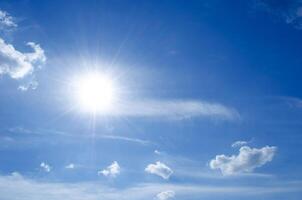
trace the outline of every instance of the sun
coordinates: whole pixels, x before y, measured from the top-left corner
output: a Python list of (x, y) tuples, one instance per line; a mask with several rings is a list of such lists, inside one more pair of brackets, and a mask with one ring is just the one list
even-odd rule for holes
[(105, 75), (98, 72), (92, 72), (82, 75), (76, 79), (75, 84), (75, 93), (76, 99), (80, 106), (83, 110), (95, 113), (103, 113), (111, 109), (115, 95), (115, 88), (114, 90), (113, 82), (111, 78)]

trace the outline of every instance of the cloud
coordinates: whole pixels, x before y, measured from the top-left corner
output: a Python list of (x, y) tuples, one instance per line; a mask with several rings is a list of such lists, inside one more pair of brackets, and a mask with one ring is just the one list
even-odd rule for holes
[(182, 100), (145, 100), (139, 101), (127, 102), (116, 105), (114, 109), (110, 110), (106, 115), (118, 116), (139, 117), (157, 117), (173, 119), (183, 119), (195, 117), (209, 117), (218, 119), (233, 120), (240, 118), (239, 114), (236, 110), (217, 103), (211, 103), (202, 101)]
[(244, 146), (240, 148), (239, 153), (238, 155), (227, 156), (223, 154), (221, 155), (217, 155), (214, 159), (210, 161), (210, 165), (211, 169), (220, 169), (223, 175), (232, 175), (249, 172), (252, 172), (254, 169), (262, 166), (268, 162), (272, 161), (273, 158), (276, 152), (277, 148), (273, 146), (266, 146), (262, 148), (259, 149), (255, 148), (251, 148), (247, 146)]
[[(46, 55), (45, 57), (44, 51), (39, 45), (32, 42), (28, 42), (27, 45), (33, 49), (33, 52), (23, 53), (15, 49), (13, 45), (7, 43), (0, 37), (0, 61), (1, 59), (0, 68), (0, 75), (7, 75), (13, 79), (20, 80), (33, 74), (35, 70), (41, 66), (41, 64), (44, 64), (46, 60)], [(24, 85), (21, 85), (20, 90), (26, 90), (30, 87), (36, 87), (38, 82), (32, 82), (32, 79), (30, 82)]]
[(158, 200), (167, 200), (175, 197), (175, 192), (171, 190), (166, 190), (168, 191), (164, 191), (157, 194), (156, 196)]
[(154, 174), (159, 176), (163, 178), (164, 179), (169, 179), (169, 178), (173, 173), (173, 172), (169, 167), (162, 163), (158, 161), (157, 160), (156, 164), (149, 164), (145, 169), (145, 171), (151, 174)]
[(51, 168), (47, 163), (43, 162), (40, 164), (40, 167), (46, 172), (50, 172), (51, 170)]
[(8, 15), (10, 14), (5, 11), (1, 10), (0, 10), (0, 30), (9, 28), (13, 28), (17, 27), (17, 25), (14, 20), (12, 16)]
[(248, 144), (248, 142), (246, 141), (238, 141), (234, 142), (231, 146), (234, 148), (243, 146)]
[(69, 164), (64, 167), (67, 169), (74, 169), (75, 167), (76, 166), (72, 163)]
[(112, 188), (94, 181), (86, 182), (79, 182), (69, 183), (71, 182), (40, 181), (30, 178), (25, 177), (16, 172), (6, 176), (0, 175), (0, 189), (1, 199), (10, 200), (60, 200), (64, 199), (73, 200), (98, 200), (102, 199), (109, 200), (131, 200), (154, 199), (154, 196), (162, 191), (173, 191), (182, 199), (201, 199), (202, 196), (206, 199), (221, 199), (225, 194), (236, 199), (242, 199), (242, 197), (246, 197), (268, 195), (274, 195), (282, 193), (286, 195), (289, 193), (298, 192), (302, 192), (301, 183), (290, 184), (286, 183), (275, 183), (271, 185), (264, 185), (256, 187), (251, 185), (247, 186), (212, 186), (200, 184), (159, 184), (155, 183), (145, 184), (137, 184), (130, 187), (120, 188)]
[[(32, 49), (32, 52), (23, 52), (19, 51), (11, 44), (7, 43), (4, 39), (0, 37), (0, 75), (7, 75), (11, 78), (17, 80), (22, 81), (18, 88), (19, 90), (24, 91), (28, 90), (29, 88), (36, 89), (38, 85), (38, 83), (35, 78), (34, 72), (38, 69), (44, 64), (45, 64), (46, 58), (44, 51), (40, 46), (40, 45), (33, 42), (27, 42), (26, 45)], [(8, 14), (7, 12), (0, 10), (0, 31), (8, 31), (19, 26), (15, 22), (13, 17)]]
[(115, 140), (120, 140), (130, 142), (137, 143), (142, 145), (146, 145), (151, 144), (151, 142), (147, 140), (144, 140), (136, 138), (122, 136), (114, 135), (101, 135), (99, 136), (95, 136), (98, 138), (110, 139)]
[(256, 1), (256, 8), (263, 10), (281, 19), (286, 23), (292, 25), (296, 28), (298, 29), (302, 29), (302, 1), (298, 0), (281, 1), (267, 0), (260, 0)]
[(162, 153), (162, 152), (156, 149), (155, 151), (154, 149), (154, 153), (158, 155), (161, 155)]
[(101, 174), (107, 177), (113, 177), (113, 178), (120, 174), (120, 168), (119, 164), (115, 161), (105, 169), (101, 171), (98, 172), (99, 176)]

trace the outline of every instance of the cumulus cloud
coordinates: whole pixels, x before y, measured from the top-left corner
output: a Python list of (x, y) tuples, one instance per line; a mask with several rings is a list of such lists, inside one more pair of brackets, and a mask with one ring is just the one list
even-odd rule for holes
[(209, 117), (217, 119), (234, 120), (240, 118), (239, 114), (236, 110), (217, 103), (213, 103), (201, 101), (185, 100), (144, 100), (140, 101), (125, 102), (115, 106), (116, 108), (105, 114), (116, 116), (142, 117), (157, 117), (173, 119), (183, 119), (195, 117)]
[(0, 68), (0, 75), (2, 74), (6, 74), (10, 76), (11, 78), (15, 79), (19, 79), (23, 78), (28, 75), (32, 74), (37, 67), (41, 64), (45, 62), (46, 58), (43, 50), (39, 45), (32, 42), (27, 43), (27, 45), (33, 49), (33, 52), (27, 53), (23, 53), (15, 49), (13, 45), (9, 44), (7, 44), (1, 37), (0, 39), (0, 61), (1, 59)]
[(267, 0), (260, 0), (256, 1), (256, 7), (268, 12), (269, 13), (283, 20), (284, 20), (285, 23), (293, 25), (294, 27), (298, 29), (302, 29), (302, 1), (298, 0), (281, 1)]
[(244, 146), (240, 148), (239, 153), (238, 155), (227, 156), (223, 154), (222, 155), (218, 155), (213, 159), (210, 161), (210, 165), (211, 169), (220, 169), (223, 175), (231, 175), (249, 172), (252, 172), (254, 169), (262, 166), (268, 162), (272, 161), (277, 149), (277, 147), (271, 146), (266, 146), (262, 148), (256, 149), (258, 148), (251, 148), (247, 146)]
[(17, 25), (14, 20), (12, 16), (7, 13), (6, 11), (0, 10), (0, 29), (4, 29), (17, 27)]
[(243, 146), (248, 144), (248, 142), (246, 141), (238, 141), (234, 142), (231, 146), (234, 148)]
[(51, 170), (50, 164), (49, 166), (47, 163), (43, 162), (40, 164), (41, 169), (42, 169), (46, 172), (50, 172)]
[[(26, 43), (26, 45), (32, 49), (32, 52), (23, 52), (19, 51), (11, 44), (7, 43), (4, 39), (0, 37), (0, 75), (6, 75), (13, 79), (18, 80), (22, 80), (22, 84), (17, 88), (22, 91), (26, 91), (30, 88), (32, 89), (36, 89), (39, 83), (35, 79), (34, 72), (42, 66), (46, 62), (46, 57), (44, 51), (40, 46), (40, 45), (33, 42)], [(13, 18), (7, 12), (0, 10), (0, 30), (5, 31), (17, 26)]]
[(113, 178), (120, 174), (120, 167), (118, 163), (118, 162), (115, 161), (105, 169), (102, 170), (97, 173), (100, 175), (101, 175), (101, 174), (107, 177), (113, 177)]
[(164, 191), (157, 194), (156, 196), (158, 200), (167, 200), (175, 197), (175, 192), (171, 190), (166, 190), (168, 191)]
[(166, 165), (165, 164), (158, 161), (154, 164), (149, 164), (145, 169), (146, 172), (157, 175), (163, 178), (164, 179), (169, 179), (169, 178), (173, 173), (173, 171)]

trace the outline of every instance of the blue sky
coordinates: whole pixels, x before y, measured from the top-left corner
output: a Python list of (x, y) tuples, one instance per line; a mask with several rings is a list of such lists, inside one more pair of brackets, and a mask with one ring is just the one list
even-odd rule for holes
[(11, 200), (69, 199), (140, 200), (164, 200), (177, 199), (182, 200), (219, 199), (299, 200), (302, 194), (301, 152), (302, 104), (301, 79), (302, 2), (298, 0), (278, 1), (262, 0), (240, 1), (114, 1), (77, 1), (0, 0), (0, 199)]

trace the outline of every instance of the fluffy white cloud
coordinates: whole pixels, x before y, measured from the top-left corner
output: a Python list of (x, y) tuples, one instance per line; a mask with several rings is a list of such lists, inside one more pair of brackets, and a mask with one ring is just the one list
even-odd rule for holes
[(268, 162), (272, 161), (273, 158), (276, 152), (277, 148), (273, 146), (266, 146), (262, 148), (256, 149), (258, 148), (251, 148), (247, 146), (244, 146), (240, 148), (239, 153), (238, 155), (227, 156), (223, 154), (221, 155), (217, 155), (214, 159), (210, 161), (210, 167), (213, 169), (220, 169), (223, 175), (232, 175), (240, 173), (251, 172), (256, 168), (262, 166)]
[(43, 64), (46, 60), (46, 58), (44, 54), (44, 51), (39, 45), (32, 42), (27, 43), (27, 45), (33, 49), (33, 52), (27, 53), (23, 53), (15, 49), (12, 44), (7, 44), (1, 37), (0, 40), (0, 61), (1, 59), (0, 68), (0, 75), (2, 74), (6, 74), (10, 76), (11, 78), (15, 79), (19, 79), (23, 78), (28, 75), (32, 74), (37, 67), (41, 64)]
[(50, 164), (49, 166), (47, 163), (43, 162), (40, 164), (40, 167), (46, 172), (50, 172), (51, 170)]
[(120, 168), (119, 164), (115, 161), (105, 169), (98, 172), (99, 176), (101, 174), (105, 176), (112, 177), (116, 177), (119, 173), (120, 175)]
[[(30, 89), (28, 88), (34, 89), (38, 86), (38, 82), (35, 80), (34, 71), (44, 64), (46, 60), (46, 56), (45, 56), (44, 51), (40, 46), (40, 45), (32, 42), (28, 42), (27, 45), (34, 51), (30, 52), (22, 52), (17, 50), (13, 45), (8, 43), (4, 41), (4, 39), (0, 37), (0, 75), (7, 75), (13, 79), (22, 80), (22, 84), (17, 88), (23, 91)], [(14, 21), (13, 17), (10, 16), (7, 12), (0, 10), (0, 30), (5, 31), (9, 30), (12, 28), (17, 27), (17, 25)]]
[(248, 144), (248, 142), (246, 141), (237, 141), (235, 142), (231, 145), (233, 148), (238, 147), (240, 147)]
[(171, 190), (166, 190), (168, 191), (164, 191), (157, 194), (156, 196), (158, 200), (167, 200), (175, 197), (175, 192)]
[(11, 16), (6, 12), (2, 10), (0, 10), (0, 29), (4, 29), (9, 28), (17, 27), (17, 25), (14, 21), (13, 17)]
[(157, 160), (156, 164), (149, 164), (145, 169), (146, 172), (157, 175), (163, 178), (164, 179), (169, 179), (169, 178), (173, 173), (173, 171), (166, 165), (158, 161)]

